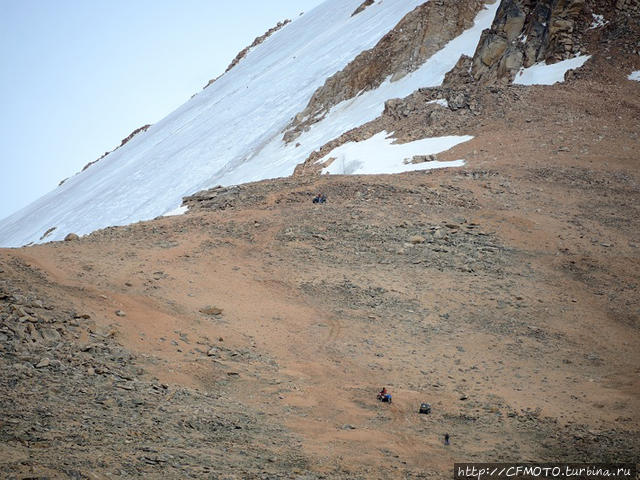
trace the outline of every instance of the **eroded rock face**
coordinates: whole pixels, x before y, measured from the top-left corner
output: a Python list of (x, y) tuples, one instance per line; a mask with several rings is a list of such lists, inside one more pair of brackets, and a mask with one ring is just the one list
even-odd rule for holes
[[(553, 63), (582, 54), (590, 52), (590, 46), (600, 43), (608, 43), (619, 37), (628, 35), (640, 21), (640, 0), (502, 0), (491, 28), (484, 31), (473, 58), (462, 57), (454, 69), (447, 74), (443, 86), (452, 87), (472, 83), (487, 85), (510, 83), (519, 70), (539, 62)], [(600, 26), (593, 26), (594, 16), (602, 17), (606, 21)], [(629, 53), (634, 54), (634, 45), (629, 45)]]
[(485, 4), (484, 0), (471, 0), (462, 2), (455, 0), (426, 2), (405, 16), (397, 26), (382, 38), (374, 48), (361, 53), (344, 69), (328, 79), (323, 86), (316, 91), (304, 111), (298, 114), (286, 130), (284, 140), (289, 143), (299, 136), (306, 128), (324, 118), (329, 109), (342, 101), (355, 97), (359, 93), (377, 88), (389, 77), (395, 81), (416, 70), (427, 60), (448, 42), (472, 26), (476, 15)]
[(484, 83), (503, 82), (510, 82), (520, 68), (530, 66), (537, 62), (546, 61), (550, 63), (572, 57), (581, 51), (581, 38), (586, 20), (584, 15), (586, 0), (502, 0), (491, 29), (484, 32), (473, 59), (472, 74), (474, 80)]

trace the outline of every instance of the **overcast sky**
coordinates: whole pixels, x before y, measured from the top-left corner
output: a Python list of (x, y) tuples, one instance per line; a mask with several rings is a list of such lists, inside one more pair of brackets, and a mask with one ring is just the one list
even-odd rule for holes
[(0, 220), (56, 187), (60, 181), (81, 170), (84, 165), (119, 145), (121, 140), (137, 127), (158, 121), (187, 100), (211, 79), (219, 75), (240, 50), (279, 21), (295, 17), (319, 4), (323, 0), (54, 0), (0, 0)]

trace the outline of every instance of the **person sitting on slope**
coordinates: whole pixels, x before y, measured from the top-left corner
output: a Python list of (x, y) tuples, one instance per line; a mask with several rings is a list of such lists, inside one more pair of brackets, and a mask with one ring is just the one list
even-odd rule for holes
[(388, 402), (391, 403), (391, 396), (388, 392), (385, 386), (383, 389), (379, 392), (378, 397), (379, 400), (384, 402)]

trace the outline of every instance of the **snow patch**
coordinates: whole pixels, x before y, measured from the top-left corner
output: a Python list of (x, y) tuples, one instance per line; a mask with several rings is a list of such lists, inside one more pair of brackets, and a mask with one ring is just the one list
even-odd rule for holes
[(594, 29), (602, 27), (609, 23), (609, 22), (605, 20), (603, 15), (593, 14), (592, 13), (593, 19), (593, 20), (589, 28), (590, 29)]
[(448, 101), (445, 99), (435, 99), (437, 100), (433, 100), (426, 103), (429, 104), (436, 104), (446, 108), (450, 107), (449, 106)]
[(448, 161), (450, 162), (433, 161), (414, 164), (410, 162), (414, 156), (436, 154), (447, 150), (461, 143), (471, 140), (472, 136), (451, 136), (428, 138), (404, 144), (392, 144), (394, 140), (385, 130), (366, 140), (359, 142), (350, 142), (337, 147), (316, 163), (323, 163), (334, 158), (330, 165), (322, 170), (324, 174), (392, 174), (413, 171), (439, 168), (464, 166), (464, 160)]
[(580, 68), (592, 56), (588, 55), (582, 55), (576, 57), (552, 64), (548, 65), (544, 63), (538, 63), (527, 68), (523, 68), (517, 73), (513, 83), (521, 85), (551, 85), (564, 81), (564, 75), (568, 70)]
[(189, 209), (188, 206), (180, 206), (164, 214), (163, 217), (175, 216), (182, 215), (188, 212)]
[(640, 70), (639, 70), (631, 73), (628, 77), (629, 80), (636, 81), (640, 82)]

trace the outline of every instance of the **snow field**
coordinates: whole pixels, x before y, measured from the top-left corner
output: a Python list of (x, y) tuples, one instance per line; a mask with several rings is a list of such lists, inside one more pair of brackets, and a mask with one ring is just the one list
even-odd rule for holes
[(230, 185), (290, 175), (298, 164), (330, 140), (379, 116), (387, 99), (407, 96), (420, 87), (438, 86), (463, 53), (472, 56), (483, 29), (491, 27), (499, 2), (489, 5), (477, 15), (474, 26), (449, 43), (416, 71), (395, 82), (388, 79), (378, 88), (337, 105), (319, 122), (292, 144), (287, 145), (282, 141), (283, 130), (295, 115), (304, 109), (314, 91), (330, 76), (342, 69), (363, 50), (370, 49), (406, 15), (425, 0), (387, 0), (375, 3), (358, 15), (350, 17), (362, 0), (329, 0), (284, 27), (249, 52), (238, 65), (165, 118), (89, 168), (68, 180), (61, 186), (25, 208), (0, 222), (0, 246), (14, 247), (38, 241), (44, 232), (53, 227), (57, 228), (46, 240), (61, 240), (69, 231), (81, 235), (108, 226), (124, 225), (170, 213), (181, 205), (183, 197), (216, 185)]
[(513, 83), (521, 85), (552, 85), (556, 83), (560, 83), (564, 81), (564, 75), (568, 70), (580, 68), (592, 56), (588, 55), (583, 55), (552, 64), (548, 65), (544, 63), (538, 63), (527, 68), (523, 68), (517, 73)]
[(347, 143), (336, 148), (315, 163), (324, 163), (334, 158), (330, 165), (322, 170), (322, 174), (389, 174), (448, 167), (458, 167), (464, 165), (464, 160), (459, 160), (447, 162), (435, 161), (412, 164), (411, 161), (414, 156), (436, 154), (447, 150), (461, 143), (471, 140), (472, 136), (452, 136), (429, 138), (402, 144), (392, 144), (394, 140), (385, 130), (364, 141)]
[(25, 208), (0, 222), (0, 246), (18, 246), (38, 241), (45, 231), (55, 226), (57, 230), (45, 240), (61, 240), (69, 231), (82, 235), (106, 226), (123, 225), (160, 216), (180, 206), (183, 197), (218, 184), (227, 185), (291, 174), (295, 163), (305, 160), (298, 155), (283, 164), (277, 151), (260, 153), (270, 141), (281, 143), (282, 131), (294, 115), (303, 110), (312, 94), (327, 78), (343, 68), (363, 50), (371, 48), (409, 12), (424, 0), (387, 0), (373, 5), (354, 17), (350, 16), (362, 0), (328, 0), (311, 11), (295, 20), (254, 48), (231, 70), (165, 118), (89, 168), (68, 180), (61, 186)]

